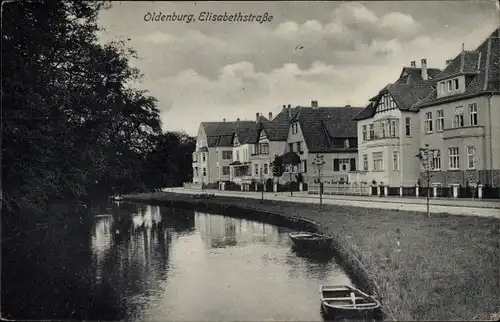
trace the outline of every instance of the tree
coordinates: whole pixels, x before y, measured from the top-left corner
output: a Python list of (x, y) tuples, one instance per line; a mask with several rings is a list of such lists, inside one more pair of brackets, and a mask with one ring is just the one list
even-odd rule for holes
[(103, 2), (69, 1), (35, 1), (11, 2), (3, 5), (2, 51), (3, 73), (2, 106), (2, 138), (3, 206), (10, 214), (41, 210), (50, 202), (87, 202), (97, 196), (145, 190), (145, 185), (140, 175), (147, 155), (151, 151), (152, 143), (161, 132), (161, 125), (155, 99), (129, 85), (141, 77), (139, 71), (129, 66), (129, 61), (136, 53), (123, 42), (114, 42), (102, 45), (97, 42), (97, 19), (100, 11), (109, 7), (109, 3)]
[(275, 157), (272, 163), (271, 162), (273, 177), (277, 178), (276, 179), (276, 182), (278, 182), (280, 177), (282, 176), (285, 170), (283, 161), (280, 156), (276, 155), (275, 156)]

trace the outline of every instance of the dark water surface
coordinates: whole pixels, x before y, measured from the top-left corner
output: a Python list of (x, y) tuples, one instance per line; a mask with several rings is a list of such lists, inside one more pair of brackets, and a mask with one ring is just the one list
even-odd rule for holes
[(284, 320), (320, 320), (319, 286), (323, 284), (353, 284), (333, 258), (300, 254), (293, 251), (287, 234), (290, 230), (272, 225), (217, 215), (164, 207), (123, 203), (111, 205), (87, 225), (77, 220), (60, 223), (57, 229), (51, 228), (36, 231), (27, 238), (2, 244), (2, 316), (7, 318), (62, 319), (152, 320), (156, 321), (177, 320), (201, 321)]

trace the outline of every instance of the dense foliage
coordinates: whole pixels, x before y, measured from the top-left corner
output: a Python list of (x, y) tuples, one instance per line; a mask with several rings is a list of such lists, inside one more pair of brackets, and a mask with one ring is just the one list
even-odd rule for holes
[(110, 7), (106, 2), (60, 1), (18, 1), (2, 5), (3, 22), (2, 35), (2, 176), (3, 208), (11, 213), (43, 209), (47, 204), (61, 202), (86, 203), (93, 198), (128, 192), (143, 191), (164, 186), (168, 181), (176, 184), (189, 177), (190, 158), (194, 145), (191, 138), (179, 133), (162, 134), (159, 112), (154, 98), (130, 85), (141, 77), (138, 70), (129, 66), (136, 53), (122, 41), (100, 44), (97, 39), (99, 11)]

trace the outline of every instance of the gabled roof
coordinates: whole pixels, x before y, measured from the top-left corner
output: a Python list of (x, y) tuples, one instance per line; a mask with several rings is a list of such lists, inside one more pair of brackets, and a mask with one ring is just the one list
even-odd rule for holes
[(289, 126), (291, 118), (298, 112), (298, 108), (284, 108), (275, 118), (270, 121), (266, 119), (259, 122), (257, 130), (255, 134), (255, 139), (254, 143), (257, 143), (260, 130), (264, 130), (266, 134), (269, 141), (281, 141), (286, 142), (288, 138)]
[(467, 75), (465, 92), (460, 94), (438, 98), (436, 89), (433, 90), (426, 98), (412, 106), (413, 111), (424, 107), (490, 93), (500, 93), (500, 27), (493, 31), (491, 35), (487, 38), (473, 51), (463, 51), (457, 55), (435, 79), (437, 81), (443, 80), (462, 75)]
[(201, 125), (203, 127), (207, 137), (207, 143), (209, 147), (229, 147), (233, 145), (233, 136), (237, 129), (241, 127), (241, 129), (250, 127), (251, 125), (255, 125), (255, 122), (251, 121), (238, 121), (234, 122), (202, 122)]
[(356, 122), (352, 119), (364, 109), (357, 107), (320, 107), (316, 108), (306, 107), (300, 107), (298, 111), (292, 119), (292, 121), (298, 121), (300, 125), (308, 151), (312, 153), (324, 153), (350, 150), (342, 147), (334, 144), (335, 139), (348, 138), (353, 138), (357, 137), (357, 129)]
[(380, 90), (378, 94), (370, 99), (371, 102), (365, 108), (362, 112), (355, 116), (354, 120), (361, 120), (368, 119), (374, 116), (377, 108), (379, 99), (384, 95), (387, 94), (391, 95), (399, 110), (406, 111), (411, 110), (413, 104), (425, 98), (432, 92), (435, 81), (435, 77), (440, 73), (440, 70), (435, 68), (427, 68), (428, 80), (423, 80), (421, 73), (421, 68), (411, 67), (403, 67), (402, 71), (398, 79), (393, 84), (388, 84)]

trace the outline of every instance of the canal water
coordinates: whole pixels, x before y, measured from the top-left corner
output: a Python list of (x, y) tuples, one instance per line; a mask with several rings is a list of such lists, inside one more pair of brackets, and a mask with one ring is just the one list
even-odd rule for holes
[(77, 319), (175, 321), (244, 321), (287, 320), (314, 321), (323, 320), (320, 314), (319, 287), (323, 284), (353, 284), (333, 258), (325, 255), (299, 254), (292, 250), (288, 235), (289, 229), (262, 223), (213, 214), (155, 206), (122, 203), (111, 205), (100, 213), (90, 225), (67, 224), (56, 232), (34, 233), (21, 252), (4, 248), (2, 259), (2, 316), (9, 318), (52, 319)]

